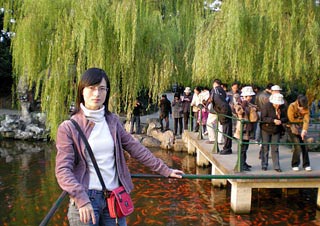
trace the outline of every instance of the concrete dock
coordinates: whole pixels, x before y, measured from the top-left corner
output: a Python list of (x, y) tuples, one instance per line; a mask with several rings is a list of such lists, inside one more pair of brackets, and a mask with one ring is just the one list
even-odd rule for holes
[[(249, 213), (251, 209), (252, 188), (318, 188), (317, 207), (320, 208), (320, 178), (309, 178), (313, 175), (320, 175), (320, 152), (309, 152), (309, 154), (312, 170), (311, 172), (305, 171), (300, 164), (300, 171), (296, 172), (292, 171), (291, 165), (292, 149), (283, 145), (279, 145), (280, 165), (283, 172), (280, 173), (273, 170), (272, 158), (269, 158), (269, 165), (267, 171), (261, 171), (261, 161), (259, 158), (259, 152), (260, 148), (259, 144), (250, 144), (247, 154), (247, 163), (252, 165), (251, 171), (239, 172), (234, 171), (237, 161), (237, 142), (233, 140), (233, 153), (229, 155), (220, 155), (213, 152), (213, 144), (207, 144), (205, 139), (198, 139), (198, 133), (185, 131), (182, 138), (188, 150), (188, 154), (196, 154), (196, 162), (198, 166), (212, 166), (211, 175), (250, 175), (259, 176), (263, 175), (276, 176), (284, 175), (290, 177), (290, 175), (298, 175), (303, 177), (300, 179), (277, 179), (279, 178), (271, 179), (212, 179), (212, 185), (217, 186), (226, 185), (228, 181), (231, 185), (231, 208), (236, 213)], [(222, 149), (221, 144), (219, 149)]]

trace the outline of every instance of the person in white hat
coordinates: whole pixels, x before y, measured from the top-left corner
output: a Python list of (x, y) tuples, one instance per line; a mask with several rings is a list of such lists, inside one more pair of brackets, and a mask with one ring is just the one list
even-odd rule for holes
[[(256, 106), (250, 103), (252, 99), (255, 94), (251, 86), (247, 86), (242, 88), (241, 93), (242, 98), (242, 102), (240, 98), (235, 98), (234, 103), (234, 108), (236, 115), (238, 119), (236, 124), (236, 128), (234, 136), (235, 138), (240, 139), (241, 135), (240, 136), (241, 130), (241, 122), (240, 120), (243, 119), (249, 121), (250, 112), (250, 108), (253, 107), (257, 108)], [(247, 151), (249, 147), (248, 143), (251, 137), (253, 137), (254, 127), (254, 123), (252, 122), (248, 122), (243, 125), (242, 136), (242, 141), (246, 143), (241, 145), (241, 170), (248, 171), (250, 171), (251, 165), (247, 164), (246, 160), (247, 158)], [(237, 93), (233, 96), (236, 97)]]
[[(282, 88), (278, 85), (273, 85), (271, 88), (271, 94), (277, 94), (275, 93), (281, 94)], [(288, 108), (288, 104), (286, 100), (284, 98), (284, 104), (286, 108)]]
[(271, 92), (272, 94), (279, 93), (281, 92), (279, 91), (283, 91), (282, 90), (279, 85), (273, 85), (271, 88)]
[(270, 95), (269, 102), (262, 106), (261, 113), (261, 118), (262, 144), (262, 149), (261, 162), (262, 170), (266, 171), (268, 167), (269, 146), (270, 145), (266, 143), (276, 143), (271, 145), (271, 154), (273, 163), (273, 167), (277, 172), (281, 172), (279, 160), (279, 152), (278, 145), (281, 135), (284, 130), (283, 123), (286, 123), (288, 120), (287, 115), (287, 111), (284, 105), (283, 95), (278, 93)]

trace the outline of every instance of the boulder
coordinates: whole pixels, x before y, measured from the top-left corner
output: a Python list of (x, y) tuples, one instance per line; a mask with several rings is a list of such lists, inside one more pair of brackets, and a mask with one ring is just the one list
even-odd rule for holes
[(153, 148), (157, 148), (160, 147), (161, 143), (160, 141), (152, 137), (144, 137), (141, 142), (145, 147)]

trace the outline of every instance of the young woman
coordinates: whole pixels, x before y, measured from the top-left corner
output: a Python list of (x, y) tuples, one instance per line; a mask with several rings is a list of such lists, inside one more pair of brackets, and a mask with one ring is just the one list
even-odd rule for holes
[[(75, 109), (71, 118), (77, 122), (86, 136), (91, 147), (103, 178), (106, 188), (110, 191), (122, 185), (129, 194), (133, 187), (130, 174), (125, 160), (124, 150), (128, 152), (131, 156), (158, 173), (167, 177), (181, 178), (182, 171), (169, 168), (163, 161), (157, 158), (146, 148), (138, 142), (128, 133), (124, 129), (117, 116), (109, 111), (108, 106), (110, 91), (110, 82), (106, 74), (102, 69), (96, 68), (90, 68), (83, 74), (78, 86), (78, 91)], [(56, 174), (57, 180), (61, 188), (69, 193), (70, 201), (68, 213), (68, 217), (70, 225), (115, 225), (115, 219), (110, 217), (107, 204), (102, 191), (102, 187), (88, 153), (83, 142), (80, 137), (78, 132), (70, 120), (65, 120), (58, 128), (56, 144), (57, 149), (56, 164)], [(117, 220), (120, 225), (126, 225), (125, 216)], [(78, 155), (78, 163), (75, 162)]]

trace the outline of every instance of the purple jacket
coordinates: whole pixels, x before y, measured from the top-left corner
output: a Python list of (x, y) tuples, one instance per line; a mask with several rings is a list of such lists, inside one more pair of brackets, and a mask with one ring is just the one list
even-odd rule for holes
[[(56, 168), (55, 170), (58, 183), (63, 190), (67, 191), (71, 198), (73, 198), (78, 208), (80, 208), (90, 202), (88, 195), (87, 195), (89, 180), (88, 166), (85, 157), (85, 146), (78, 133), (78, 132), (70, 120), (67, 120), (60, 124), (58, 129), (56, 143), (57, 150), (56, 163)], [(157, 158), (145, 147), (141, 143), (137, 141), (128, 133), (124, 129), (118, 118), (115, 114), (107, 114), (106, 119), (115, 144), (115, 149), (117, 173), (121, 184), (125, 187), (126, 190), (129, 194), (133, 188), (133, 184), (131, 179), (131, 175), (127, 166), (124, 154), (124, 149), (134, 158), (152, 170), (164, 176), (168, 177), (172, 171), (161, 159)], [(87, 120), (81, 110), (80, 112), (71, 117), (79, 124), (88, 139), (94, 126), (94, 122)], [(77, 165), (75, 165), (75, 151), (79, 152), (79, 161)]]

